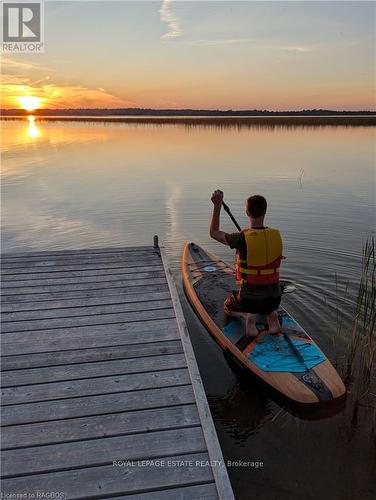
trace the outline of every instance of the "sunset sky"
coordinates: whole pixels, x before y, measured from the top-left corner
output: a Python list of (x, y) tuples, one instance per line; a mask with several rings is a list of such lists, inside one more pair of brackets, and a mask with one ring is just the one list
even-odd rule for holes
[(42, 99), (41, 106), (46, 108), (97, 107), (150, 107), (154, 108), (259, 109), (289, 110), (307, 108), (323, 108), (357, 110), (375, 108), (375, 3), (358, 1), (271, 2), (235, 1), (183, 2), (166, 0), (162, 2), (100, 1), (45, 2), (45, 54), (11, 55), (2, 54), (2, 108), (21, 107), (17, 98), (32, 95)]

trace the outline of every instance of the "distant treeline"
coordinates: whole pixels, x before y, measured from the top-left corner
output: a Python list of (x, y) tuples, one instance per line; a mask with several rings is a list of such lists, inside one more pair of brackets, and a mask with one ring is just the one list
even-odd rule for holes
[[(292, 111), (247, 110), (228, 110), (166, 109), (136, 108), (118, 108), (114, 109), (108, 108), (84, 108), (76, 109), (42, 109), (36, 110), (31, 114), (42, 116), (207, 116), (215, 116), (221, 117), (230, 116), (236, 117), (271, 116), (351, 116), (360, 115), (364, 116), (375, 115), (376, 111), (356, 111), (315, 109)], [(0, 111), (3, 116), (21, 116), (29, 114), (27, 111), (20, 109), (5, 109)]]

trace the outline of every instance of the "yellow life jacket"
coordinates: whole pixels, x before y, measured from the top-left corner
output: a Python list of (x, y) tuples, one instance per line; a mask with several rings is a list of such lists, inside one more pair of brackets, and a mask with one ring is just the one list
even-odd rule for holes
[(243, 230), (247, 251), (247, 256), (245, 260), (241, 259), (239, 254), (237, 254), (236, 267), (236, 279), (238, 284), (261, 285), (267, 285), (279, 282), (279, 269), (282, 256), (282, 251), (283, 247), (280, 232), (275, 228), (255, 229), (250, 228)]

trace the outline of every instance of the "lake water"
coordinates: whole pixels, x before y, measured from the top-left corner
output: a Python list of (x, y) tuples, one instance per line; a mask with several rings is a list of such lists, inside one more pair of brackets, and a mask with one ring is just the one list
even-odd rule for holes
[[(245, 226), (244, 201), (251, 193), (262, 193), (269, 202), (267, 224), (280, 228), (284, 239), (283, 277), (297, 282), (297, 292), (284, 298), (284, 303), (334, 362), (333, 338), (335, 309), (339, 305), (345, 318), (349, 318), (359, 276), (362, 245), (368, 236), (375, 233), (375, 127), (319, 127), (257, 126), (200, 126), (64, 121), (40, 121), (30, 119), (2, 121), (2, 250), (6, 252), (151, 244), (155, 233), (166, 247), (178, 284), (182, 245), (187, 240), (195, 241), (229, 261), (234, 258), (230, 250), (209, 239), (208, 224), (211, 208), (210, 195), (214, 189), (221, 188), (236, 218)], [(217, 346), (194, 316), (181, 293), (193, 343), (225, 458), (229, 460), (263, 461), (263, 468), (229, 467), (229, 473), (237, 499), (329, 499), (372, 498), (376, 486), (375, 446), (370, 427), (369, 408), (361, 410), (356, 421), (352, 419), (348, 405), (332, 415), (298, 415), (282, 403), (274, 401), (265, 389), (232, 369)], [(335, 276), (340, 284), (349, 283), (348, 300), (339, 300)], [(234, 231), (232, 223), (225, 212), (222, 216), (223, 230)], [(343, 350), (347, 339), (340, 338), (339, 355)]]

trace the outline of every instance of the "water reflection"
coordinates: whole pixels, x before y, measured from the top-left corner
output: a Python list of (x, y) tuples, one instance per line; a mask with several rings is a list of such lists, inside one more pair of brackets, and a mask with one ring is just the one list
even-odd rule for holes
[[(335, 272), (341, 283), (349, 283), (348, 300), (353, 298), (358, 281), (361, 246), (366, 236), (375, 231), (375, 176), (374, 129), (366, 127), (233, 126), (158, 124), (42, 121), (33, 117), (28, 120), (3, 122), (2, 167), (3, 215), (3, 251), (39, 250), (152, 244), (153, 234), (158, 234), (167, 248), (178, 284), (180, 280), (180, 257), (184, 240), (196, 241), (229, 262), (233, 260), (232, 251), (208, 239), (208, 222), (211, 206), (209, 196), (213, 189), (221, 187), (234, 214), (245, 225), (244, 201), (251, 192), (263, 193), (269, 201), (268, 224), (279, 227), (283, 235), (287, 258), (282, 269), (283, 276), (298, 283), (298, 291), (283, 299), (286, 306), (331, 359), (335, 360), (332, 338), (336, 297)], [(243, 382), (229, 366), (218, 347), (194, 317), (188, 324), (226, 458), (261, 459), (267, 464), (261, 476), (252, 476), (252, 497), (265, 499), (265, 482), (273, 483), (274, 499), (277, 491), (289, 498), (313, 497), (311, 482), (313, 475), (319, 492), (328, 491), (333, 498), (339, 498), (334, 486), (348, 478), (348, 496), (362, 490), (362, 484), (370, 484), (372, 444), (362, 415), (352, 425), (345, 410), (332, 417), (319, 420), (303, 420), (301, 415), (291, 413), (249, 380)], [(248, 500), (251, 470), (231, 469), (238, 499)], [(350, 439), (354, 454), (352, 466), (348, 467), (348, 443)], [(233, 231), (232, 224), (223, 213), (222, 222), (224, 230)], [(348, 301), (341, 303), (344, 311), (350, 314)], [(339, 338), (339, 350), (346, 344), (346, 338)]]
[(49, 148), (55, 148), (62, 145), (69, 145), (77, 143), (86, 143), (98, 141), (103, 142), (107, 140), (108, 133), (104, 127), (98, 128), (89, 127), (84, 129), (80, 123), (75, 124), (73, 123), (68, 128), (65, 123), (58, 125), (41, 120), (37, 115), (29, 115), (21, 120), (1, 120), (1, 124), (3, 132), (2, 137), (1, 154), (5, 155), (10, 152), (20, 154), (24, 152), (29, 153), (30, 149), (37, 143), (43, 152), (47, 153)]
[(31, 139), (35, 139), (41, 136), (41, 129), (36, 125), (36, 121), (35, 116), (31, 115), (30, 114), (27, 118), (28, 123), (27, 132), (27, 136)]

